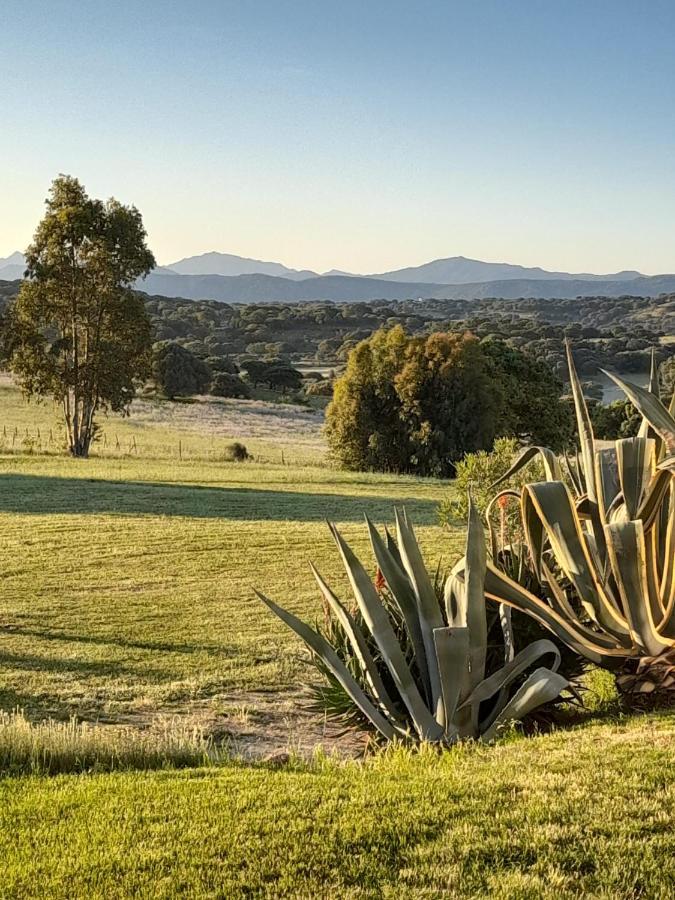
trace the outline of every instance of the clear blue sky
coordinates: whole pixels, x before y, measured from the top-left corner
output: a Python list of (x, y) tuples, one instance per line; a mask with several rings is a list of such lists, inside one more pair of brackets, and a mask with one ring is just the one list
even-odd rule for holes
[(79, 176), (91, 193), (137, 204), (143, 216), (159, 262), (217, 249), (322, 270), (332, 267), (371, 272), (454, 254), (576, 271), (608, 271), (626, 267), (651, 272), (675, 271), (675, 4), (671, 1), (536, 0), (407, 2), (252, 0), (245, 2), (79, 2), (4, 0), (0, 13), (0, 257), (25, 247), (39, 218), (50, 181), (59, 171)]

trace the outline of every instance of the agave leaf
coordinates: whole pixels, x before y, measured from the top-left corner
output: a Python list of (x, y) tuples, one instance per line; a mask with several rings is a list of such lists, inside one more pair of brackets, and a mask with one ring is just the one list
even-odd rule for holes
[(528, 484), (524, 490), (543, 525), (554, 556), (566, 576), (570, 580), (582, 601), (590, 604), (598, 621), (604, 630), (614, 636), (622, 643), (626, 642), (628, 631), (627, 624), (601, 582), (589, 553), (575, 510), (573, 501), (566, 486), (561, 482)]
[(504, 641), (504, 659), (505, 663), (509, 663), (515, 656), (515, 648), (514, 633), (512, 623), (512, 610), (510, 606), (504, 603), (499, 603), (499, 611), (500, 623)]
[(574, 489), (574, 493), (578, 496), (584, 494), (584, 488), (580, 478), (577, 464), (573, 465), (568, 455), (567, 451), (565, 451), (563, 457), (567, 473)]
[[(650, 373), (647, 391), (659, 399), (658, 368), (654, 348), (652, 348), (650, 362)], [(647, 419), (643, 417), (638, 433), (638, 437), (645, 438), (653, 436), (651, 427)]]
[(618, 665), (631, 655), (631, 650), (622, 648), (610, 649), (590, 639), (570, 622), (553, 610), (542, 600), (511, 579), (488, 561), (486, 579), (486, 596), (498, 603), (505, 603), (530, 615), (551, 631), (557, 637), (581, 655), (599, 665), (614, 661)]
[(395, 704), (385, 686), (380, 675), (376, 664), (369, 650), (363, 634), (353, 618), (324, 580), (314, 565), (310, 563), (311, 570), (323, 595), (346, 634), (352, 647), (370, 688), (374, 696), (390, 719), (396, 722), (400, 722), (400, 717)]
[(625, 381), (618, 376), (608, 371), (601, 370), (622, 389), (628, 398), (649, 423), (662, 440), (669, 455), (675, 454), (675, 420), (660, 400), (648, 391), (637, 385)]
[[(590, 641), (608, 649), (616, 649), (621, 647), (614, 638), (600, 631), (594, 631), (586, 626), (579, 618), (573, 607), (569, 602), (563, 589), (548, 566), (543, 561), (542, 565), (543, 583), (551, 590), (548, 598), (552, 608), (563, 618), (568, 620), (573, 624), (580, 634)], [(584, 608), (591, 619), (596, 621), (593, 609), (586, 604)]]
[(650, 529), (654, 524), (667, 497), (669, 488), (673, 481), (671, 473), (664, 469), (659, 468), (653, 478), (651, 479), (635, 517), (641, 520), (646, 531)]
[(331, 530), (339, 550), (356, 599), (364, 619), (374, 638), (402, 699), (408, 710), (420, 736), (427, 740), (437, 740), (443, 735), (443, 725), (436, 721), (425, 704), (406, 661), (387, 614), (371, 580), (360, 562), (333, 524)]
[(657, 656), (665, 649), (673, 645), (673, 641), (660, 637), (653, 619), (652, 608), (648, 593), (647, 560), (643, 524), (640, 520), (606, 526), (610, 559), (623, 604), (624, 612), (633, 639), (638, 646), (650, 656)]
[(487, 622), (485, 596), (486, 552), (485, 534), (478, 511), (469, 493), (468, 528), (466, 542), (466, 562), (465, 573), (466, 595), (466, 622), (469, 634), (469, 663), (470, 671), (469, 688), (473, 688), (484, 679), (487, 650)]
[(665, 529), (663, 557), (664, 562), (659, 589), (661, 603), (664, 609), (664, 615), (659, 630), (665, 636), (675, 638), (675, 482), (674, 480), (670, 490), (668, 516)]
[(546, 477), (549, 480), (560, 480), (562, 476), (559, 463), (557, 457), (550, 449), (539, 446), (529, 446), (524, 448), (517, 458), (505, 473), (490, 486), (491, 489), (495, 488), (516, 474), (538, 456), (540, 456), (543, 464)]
[(461, 687), (467, 670), (470, 650), (470, 640), (469, 629), (465, 627), (444, 627), (433, 630), (436, 654), (438, 661), (446, 725), (446, 739), (451, 741), (457, 738), (459, 733), (455, 720)]
[(549, 654), (553, 656), (551, 671), (557, 671), (561, 660), (560, 651), (552, 641), (544, 638), (533, 642), (518, 653), (513, 660), (487, 678), (480, 682), (474, 689), (471, 694), (461, 705), (460, 709), (470, 704), (475, 706), (492, 697), (503, 688), (507, 686), (542, 657)]
[(406, 574), (382, 539), (380, 534), (366, 515), (366, 521), (373, 550), (378, 565), (402, 613), (410, 637), (419, 671), (422, 678), (427, 700), (431, 698), (428, 664), (420, 624), (418, 608), (412, 586)]
[(580, 441), (582, 465), (585, 482), (585, 490), (592, 502), (597, 500), (597, 493), (595, 480), (594, 445), (594, 439), (590, 416), (573, 360), (570, 344), (566, 341), (566, 350), (570, 379)]
[(413, 587), (419, 611), (419, 618), (426, 655), (430, 681), (432, 706), (437, 720), (439, 720), (443, 710), (440, 679), (433, 635), (434, 629), (444, 627), (445, 625), (436, 595), (412, 529), (401, 513), (397, 509), (396, 514), (397, 542), (403, 564)]
[(539, 706), (556, 699), (568, 685), (568, 681), (559, 674), (542, 667), (534, 671), (497, 716), (488, 729), (481, 737), (481, 741), (488, 742), (494, 739), (499, 728), (511, 721), (520, 720)]
[(286, 624), (303, 640), (308, 647), (320, 657), (323, 663), (336, 679), (362, 713), (385, 738), (392, 740), (398, 735), (396, 729), (373, 704), (356, 681), (328, 641), (299, 619), (276, 604), (260, 592), (256, 591), (257, 596)]
[(595, 456), (596, 481), (598, 505), (602, 523), (606, 524), (608, 520), (608, 511), (621, 491), (618, 469), (617, 452), (615, 446), (611, 448), (604, 448), (596, 451)]
[(398, 547), (395, 540), (385, 525), (386, 546), (389, 552), (401, 570), (401, 571), (405, 571)]
[(625, 439), (616, 441), (616, 451), (619, 479), (624, 502), (626, 507), (627, 518), (631, 520), (635, 518), (644, 493), (654, 470), (654, 459), (655, 445), (652, 439), (638, 437)]

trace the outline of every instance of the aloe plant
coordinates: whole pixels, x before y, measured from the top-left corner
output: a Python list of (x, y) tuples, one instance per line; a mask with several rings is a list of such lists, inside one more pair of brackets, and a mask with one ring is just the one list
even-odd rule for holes
[[(509, 477), (536, 454), (541, 456), (546, 475), (544, 481), (524, 485), (519, 496), (525, 544), (532, 577), (540, 589), (530, 591), (506, 572), (494, 550), (486, 571), (486, 593), (491, 599), (529, 613), (568, 646), (592, 662), (617, 671), (617, 686), (634, 700), (649, 698), (674, 702), (675, 696), (675, 396), (668, 409), (660, 400), (654, 362), (648, 390), (607, 372), (644, 418), (638, 436), (609, 444), (596, 442), (569, 346), (568, 359), (581, 448), (576, 460), (560, 460), (545, 448), (527, 448), (504, 478)], [(460, 577), (470, 564), (466, 558), (455, 569)]]
[[(346, 694), (360, 718), (365, 719), (385, 740), (420, 740), (448, 746), (463, 738), (493, 739), (501, 725), (526, 716), (537, 707), (558, 697), (569, 682), (557, 672), (561, 653), (552, 641), (542, 638), (515, 654), (508, 614), (502, 617), (504, 632), (504, 664), (488, 673), (485, 582), (486, 572), (486, 540), (480, 517), (472, 503), (470, 508), (464, 571), (447, 579), (444, 604), (440, 604), (412, 528), (405, 514), (396, 513), (396, 539), (383, 535), (365, 518), (382, 585), (386, 585), (388, 601), (334, 525), (330, 526), (351, 586), (357, 608), (352, 612), (340, 601), (313, 565), (312, 570), (333, 621), (333, 642), (258, 591), (259, 598), (306, 643), (334, 684)], [(544, 657), (551, 657), (549, 667), (540, 666), (526, 675)]]

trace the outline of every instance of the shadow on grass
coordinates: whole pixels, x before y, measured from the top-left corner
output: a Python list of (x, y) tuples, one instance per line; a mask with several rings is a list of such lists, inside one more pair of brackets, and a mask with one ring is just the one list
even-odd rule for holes
[(419, 525), (435, 524), (437, 520), (435, 501), (392, 496), (354, 495), (279, 491), (251, 488), (229, 488), (156, 482), (136, 482), (39, 476), (22, 474), (2, 474), (0, 478), (0, 512), (32, 514), (84, 514), (151, 515), (242, 520), (319, 521), (327, 519), (339, 522), (362, 521), (365, 512), (377, 522), (392, 521), (395, 505), (405, 506), (413, 522)]

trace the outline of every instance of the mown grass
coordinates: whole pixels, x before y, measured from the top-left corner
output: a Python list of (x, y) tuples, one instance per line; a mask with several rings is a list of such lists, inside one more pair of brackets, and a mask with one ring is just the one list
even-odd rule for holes
[(213, 770), (10, 779), (0, 782), (0, 872), (5, 896), (78, 897), (345, 897), (652, 898), (670, 898), (675, 890), (675, 792), (672, 775), (674, 724), (665, 718), (650, 717), (530, 739), (519, 738), (492, 748), (463, 747), (444, 754), (392, 752), (362, 764), (338, 764), (324, 759), (279, 769), (229, 765)]
[[(163, 713), (186, 713), (196, 704), (216, 712), (237, 691), (279, 691), (296, 684), (300, 670), (298, 643), (252, 594), (255, 585), (307, 617), (319, 614), (318, 593), (307, 564), (310, 558), (338, 585), (344, 585), (340, 564), (324, 519), (336, 520), (359, 549), (367, 551), (363, 512), (380, 522), (392, 520), (394, 504), (405, 504), (416, 524), (431, 563), (442, 554), (449, 565), (460, 552), (461, 531), (442, 533), (435, 525), (436, 503), (449, 487), (437, 482), (338, 472), (326, 467), (133, 457), (74, 460), (65, 456), (8, 454), (0, 458), (0, 567), (0, 709), (23, 708), (33, 719), (46, 716), (122, 722)], [(21, 405), (17, 392), (6, 387), (0, 394), (10, 418), (26, 417), (36, 408)]]

